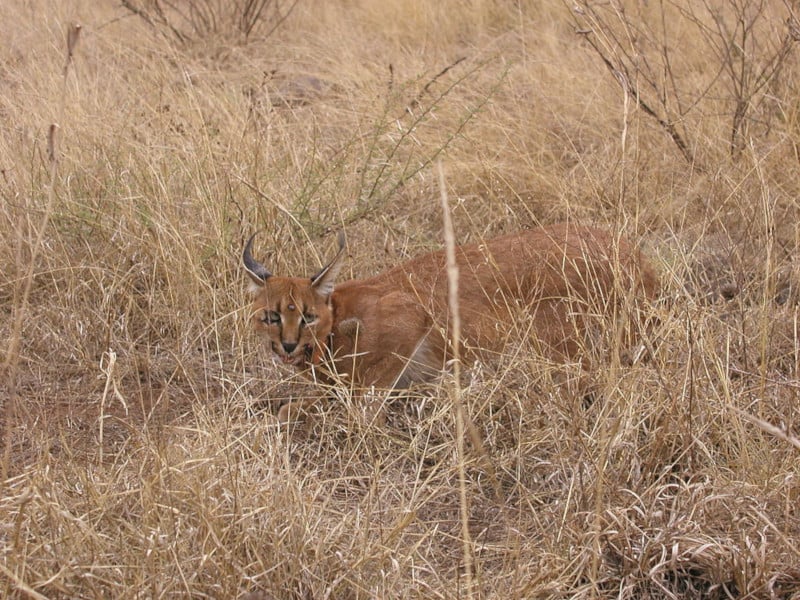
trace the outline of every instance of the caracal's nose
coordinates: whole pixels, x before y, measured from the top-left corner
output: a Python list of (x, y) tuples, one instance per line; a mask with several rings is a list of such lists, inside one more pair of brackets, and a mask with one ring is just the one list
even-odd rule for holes
[(294, 351), (297, 346), (297, 342), (282, 342), (282, 346), (286, 354), (290, 354)]

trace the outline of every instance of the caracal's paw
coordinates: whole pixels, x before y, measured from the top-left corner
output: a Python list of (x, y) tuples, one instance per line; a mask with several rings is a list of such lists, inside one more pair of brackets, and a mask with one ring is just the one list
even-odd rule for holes
[(280, 425), (284, 426), (288, 426), (308, 420), (309, 416), (309, 409), (312, 402), (300, 400), (301, 401), (292, 401), (280, 407), (277, 415), (277, 419)]

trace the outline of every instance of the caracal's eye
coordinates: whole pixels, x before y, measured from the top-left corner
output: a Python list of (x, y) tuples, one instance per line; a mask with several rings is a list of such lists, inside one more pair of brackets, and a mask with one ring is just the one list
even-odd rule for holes
[(304, 313), (301, 319), (301, 323), (306, 326), (313, 325), (317, 320), (317, 315), (310, 314), (308, 313)]
[(272, 325), (276, 325), (281, 323), (281, 315), (276, 311), (265, 311), (261, 321)]

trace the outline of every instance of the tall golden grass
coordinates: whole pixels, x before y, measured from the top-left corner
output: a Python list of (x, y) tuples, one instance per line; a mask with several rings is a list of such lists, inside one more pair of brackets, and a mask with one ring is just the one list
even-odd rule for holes
[[(0, 501), (0, 596), (8, 598), (456, 598), (800, 598), (800, 434), (797, 266), (800, 209), (797, 24), (789, 2), (635, 2), (596, 4), (561, 2), (302, 0), (282, 25), (266, 38), (219, 31), (180, 43), (113, 2), (6, 1), (0, 52), (0, 291), (2, 482)], [(386, 427), (366, 427), (346, 389), (321, 390), (275, 365), (246, 328), (246, 286), (238, 257), (247, 234), (263, 227), (269, 267), (283, 274), (312, 273), (341, 227), (349, 234), (348, 276), (364, 276), (443, 243), (441, 197), (448, 201), (457, 242), (565, 219), (605, 225), (641, 242), (664, 277), (649, 360), (629, 367), (602, 361), (609, 339), (586, 349), (597, 357), (588, 373), (540, 358), (521, 318), (502, 357), (466, 370), (455, 391), (474, 438), (457, 425), (450, 384), (434, 385), (411, 398), (392, 400)], [(281, 430), (270, 416), (281, 400), (310, 393), (325, 399), (304, 428)], [(779, 68), (763, 86), (753, 89), (769, 55), (788, 38)], [(736, 75), (749, 86), (742, 129), (731, 128), (739, 99)], [(738, 39), (736, 6), (744, 6), (754, 26)], [(446, 171), (446, 189), (440, 189), (439, 161)], [(584, 399), (586, 377), (596, 393)], [(678, 147), (670, 127), (687, 142)]]

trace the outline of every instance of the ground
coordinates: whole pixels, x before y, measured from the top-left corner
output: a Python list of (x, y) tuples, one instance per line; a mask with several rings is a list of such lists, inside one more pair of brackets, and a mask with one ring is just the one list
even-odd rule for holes
[[(768, 1), (541, 2), (305, 0), (292, 4), (182, 0), (173, 11), (165, 3), (11, 0), (0, 23), (0, 191), (0, 335), (3, 340), (0, 585), (6, 598), (160, 598), (164, 597), (259, 598), (800, 598), (800, 429), (797, 283), (800, 115), (796, 18), (787, 3)], [(390, 399), (385, 425), (370, 427), (346, 388), (322, 389), (277, 364), (247, 327), (248, 285), (239, 258), (246, 237), (260, 229), (258, 255), (276, 274), (311, 275), (334, 250), (339, 229), (348, 233), (346, 278), (366, 276), (443, 244), (440, 167), (459, 243), (567, 219), (608, 228), (639, 244), (661, 274), (662, 292), (648, 307), (647, 358), (632, 365), (616, 359), (615, 337), (602, 328), (586, 345), (591, 367), (546, 361), (522, 323), (509, 323), (507, 352), (403, 398)], [(282, 400), (317, 395), (320, 404), (301, 426), (281, 428), (273, 417)], [(469, 427), (461, 433), (453, 406), (461, 404)], [(236, 10), (261, 5), (260, 16)]]

